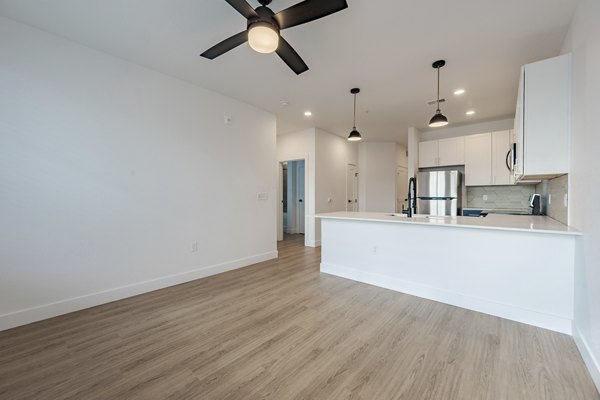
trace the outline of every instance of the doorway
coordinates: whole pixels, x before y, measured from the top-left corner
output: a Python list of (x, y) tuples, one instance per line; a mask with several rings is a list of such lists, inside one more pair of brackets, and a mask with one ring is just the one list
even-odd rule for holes
[(279, 240), (284, 240), (293, 238), (297, 238), (297, 235), (305, 235), (305, 160), (288, 160), (280, 163), (280, 169), (281, 207), (280, 211), (281, 217), (280, 235)]

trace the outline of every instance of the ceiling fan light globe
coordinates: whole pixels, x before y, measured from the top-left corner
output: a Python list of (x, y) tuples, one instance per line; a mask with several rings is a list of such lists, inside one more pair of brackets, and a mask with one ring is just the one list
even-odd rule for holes
[(438, 110), (434, 116), (431, 119), (429, 123), (429, 127), (435, 128), (436, 127), (440, 127), (448, 125), (448, 119)]
[(355, 129), (351, 131), (347, 139), (349, 141), (358, 141), (362, 140), (362, 137), (360, 133)]
[(248, 42), (251, 48), (257, 52), (265, 54), (272, 53), (277, 50), (279, 43), (279, 34), (267, 24), (261, 24), (257, 23), (249, 28), (248, 35)]

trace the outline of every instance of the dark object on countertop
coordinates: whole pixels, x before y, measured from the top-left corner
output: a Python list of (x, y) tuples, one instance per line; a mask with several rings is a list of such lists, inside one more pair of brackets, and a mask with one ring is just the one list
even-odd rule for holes
[(473, 217), (486, 217), (488, 214), (488, 212), (484, 212), (483, 210), (463, 209), (462, 215), (464, 216)]
[(408, 202), (407, 217), (411, 218), (414, 212), (415, 214), (416, 212), (416, 180), (413, 176), (409, 179), (408, 196)]
[(479, 217), (481, 215), (482, 211), (483, 210), (475, 210), (467, 209), (463, 209), (462, 212), (463, 216), (475, 217)]
[(532, 209), (532, 215), (541, 215), (541, 198), (540, 194), (532, 194), (529, 200), (529, 204)]

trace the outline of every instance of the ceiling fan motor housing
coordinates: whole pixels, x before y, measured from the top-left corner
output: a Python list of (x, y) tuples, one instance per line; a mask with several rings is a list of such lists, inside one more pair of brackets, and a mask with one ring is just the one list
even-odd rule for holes
[(252, 17), (247, 20), (247, 29), (249, 29), (253, 26), (259, 25), (266, 26), (272, 28), (279, 34), (280, 28), (277, 22), (274, 18), (274, 12), (268, 8), (264, 6), (260, 6), (255, 10), (258, 16), (259, 17)]

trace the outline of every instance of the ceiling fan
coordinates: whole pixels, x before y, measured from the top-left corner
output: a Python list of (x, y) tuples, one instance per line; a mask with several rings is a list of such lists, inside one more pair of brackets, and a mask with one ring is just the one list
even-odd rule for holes
[(245, 0), (224, 0), (228, 3), (247, 19), (247, 29), (226, 39), (202, 53), (201, 56), (209, 59), (213, 59), (231, 50), (247, 41), (254, 50), (261, 53), (269, 53), (276, 52), (283, 61), (298, 75), (309, 69), (300, 56), (280, 34), (281, 30), (309, 22), (326, 16), (342, 10), (348, 7), (346, 0), (306, 0), (299, 3), (275, 14), (268, 6), (272, 0), (257, 0), (262, 5), (255, 9)]

